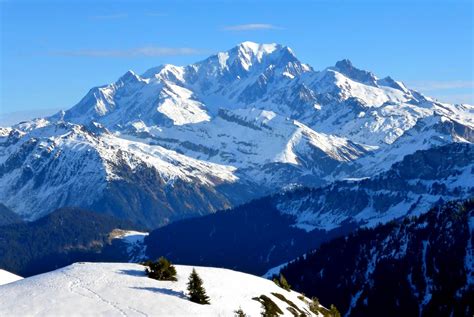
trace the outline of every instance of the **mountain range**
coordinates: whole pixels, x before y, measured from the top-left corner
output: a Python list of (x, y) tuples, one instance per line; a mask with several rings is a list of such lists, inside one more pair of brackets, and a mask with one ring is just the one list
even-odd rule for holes
[[(433, 206), (443, 204), (446, 200), (467, 199), (474, 196), (474, 145), (465, 143), (454, 143), (443, 146), (415, 152), (394, 165), (387, 171), (368, 179), (339, 181), (326, 186), (315, 188), (298, 188), (258, 199), (229, 210), (221, 211), (207, 216), (178, 221), (167, 226), (153, 230), (145, 240), (147, 255), (152, 258), (164, 255), (179, 263), (221, 266), (261, 275), (274, 266), (287, 262), (309, 251), (334, 238), (348, 234), (359, 228), (369, 228), (392, 221), (399, 222), (411, 217), (417, 217), (425, 213)], [(188, 243), (191, 235), (193, 243)]]
[[(112, 84), (93, 88), (73, 107), (49, 117), (37, 119), (0, 129), (0, 202), (23, 219), (32, 221), (65, 206), (82, 207), (131, 221), (141, 226), (153, 228), (186, 218), (205, 215), (236, 206), (256, 198), (301, 186), (318, 187), (346, 181), (368, 178), (389, 171), (392, 165), (419, 150), (426, 150), (453, 143), (471, 143), (474, 139), (474, 106), (465, 104), (456, 105), (439, 102), (407, 87), (390, 77), (379, 78), (370, 72), (358, 69), (348, 60), (339, 61), (332, 67), (319, 71), (300, 61), (290, 48), (277, 44), (244, 43), (189, 66), (164, 65), (152, 68), (140, 75), (129, 71)], [(305, 213), (299, 213), (299, 224), (315, 228), (332, 226), (303, 219)], [(291, 213), (294, 208), (287, 205), (286, 212)]]

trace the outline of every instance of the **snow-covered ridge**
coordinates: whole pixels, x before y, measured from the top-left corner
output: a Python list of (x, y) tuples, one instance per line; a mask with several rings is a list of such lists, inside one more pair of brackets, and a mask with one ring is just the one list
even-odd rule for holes
[(210, 299), (210, 305), (202, 305), (191, 302), (187, 297), (186, 284), (193, 267), (177, 265), (177, 282), (154, 280), (146, 277), (143, 266), (137, 264), (113, 263), (77, 263), (70, 266), (51, 272), (32, 277), (0, 287), (1, 299), (0, 316), (18, 316), (26, 314), (30, 316), (68, 316), (72, 315), (89, 316), (233, 316), (235, 310), (241, 309), (249, 316), (260, 316), (263, 310), (262, 305), (253, 298), (263, 295), (268, 296), (283, 312), (283, 316), (294, 316), (288, 309), (291, 305), (271, 293), (280, 294), (308, 316), (317, 316), (311, 313), (307, 304), (310, 300), (293, 291), (287, 291), (277, 286), (271, 281), (251, 275), (230, 270), (205, 267), (195, 267), (203, 281), (203, 285)]

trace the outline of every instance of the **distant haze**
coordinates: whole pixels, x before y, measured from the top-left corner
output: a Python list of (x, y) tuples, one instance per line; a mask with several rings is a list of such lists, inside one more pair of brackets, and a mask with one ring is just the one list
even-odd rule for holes
[(30, 110), (18, 111), (6, 113), (0, 113), (0, 126), (5, 127), (13, 125), (18, 123), (24, 121), (30, 120), (36, 118), (48, 116), (54, 114), (60, 110), (62, 110), (58, 108), (48, 108), (44, 109), (40, 109)]

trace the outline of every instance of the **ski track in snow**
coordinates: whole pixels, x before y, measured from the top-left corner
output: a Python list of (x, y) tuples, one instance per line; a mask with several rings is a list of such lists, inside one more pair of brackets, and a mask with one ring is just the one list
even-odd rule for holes
[[(142, 316), (149, 316), (145, 313), (136, 308), (126, 305), (121, 304), (113, 301), (108, 300), (102, 296), (97, 292), (86, 285), (90, 284), (80, 278), (66, 273), (65, 271), (60, 272), (67, 277), (74, 280), (69, 283), (69, 291), (71, 292), (90, 299), (95, 299), (99, 303), (101, 303), (111, 308), (122, 316), (129, 316), (125, 310), (129, 310)], [(103, 272), (99, 277), (93, 280), (92, 284), (101, 284), (105, 280), (104, 284), (109, 284), (112, 288), (114, 284), (109, 282), (111, 281), (106, 280), (106, 276)], [(75, 290), (78, 288), (84, 290), (86, 294), (90, 294), (93, 296), (89, 296), (83, 293)]]
[[(91, 299), (97, 299), (97, 301), (106, 305), (110, 307), (117, 312), (122, 316), (127, 316), (126, 312), (122, 309), (115, 303), (105, 299), (96, 292), (87, 287), (85, 282), (81, 279), (68, 274), (63, 271), (62, 273), (67, 277), (74, 280), (69, 284), (69, 291), (88, 298)], [(92, 297), (84, 294), (75, 290), (77, 287), (83, 290), (87, 293), (92, 294)], [(96, 281), (98, 283), (106, 277), (103, 273)]]

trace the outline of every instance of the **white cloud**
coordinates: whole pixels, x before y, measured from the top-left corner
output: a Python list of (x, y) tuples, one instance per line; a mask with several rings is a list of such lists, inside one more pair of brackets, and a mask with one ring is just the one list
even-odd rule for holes
[(51, 55), (60, 56), (83, 57), (142, 57), (165, 56), (173, 56), (194, 55), (198, 55), (206, 53), (206, 51), (200, 49), (184, 47), (180, 48), (162, 47), (141, 47), (137, 48), (118, 50), (109, 50), (107, 49), (103, 50), (97, 49), (99, 50), (72, 50), (56, 51), (52, 51), (47, 54)]
[(239, 25), (225, 26), (222, 30), (229, 31), (244, 31), (263, 30), (272, 30), (283, 29), (283, 28), (271, 24), (257, 23), (253, 23), (251, 24), (243, 24)]

